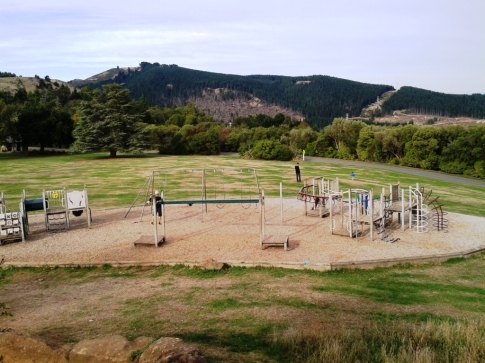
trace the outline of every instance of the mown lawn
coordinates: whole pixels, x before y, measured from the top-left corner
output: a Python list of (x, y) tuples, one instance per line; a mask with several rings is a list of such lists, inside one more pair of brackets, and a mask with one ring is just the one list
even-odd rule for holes
[[(265, 190), (266, 195), (279, 197), (279, 184), (283, 182), (284, 198), (294, 198), (302, 185), (295, 182), (293, 162), (249, 160), (228, 156), (163, 156), (156, 154), (146, 154), (139, 156), (120, 156), (115, 159), (108, 158), (106, 154), (68, 155), (44, 157), (38, 156), (28, 157), (12, 154), (0, 154), (0, 192), (4, 192), (7, 204), (16, 209), (24, 188), (28, 199), (39, 198), (43, 189), (51, 190), (65, 187), (69, 190), (77, 190), (87, 185), (91, 208), (126, 207), (131, 205), (153, 171), (161, 170), (170, 172), (155, 175), (154, 189), (164, 190), (167, 197), (181, 198), (185, 194), (200, 195), (201, 177), (193, 170), (203, 168), (235, 168), (247, 173), (247, 168), (256, 168), (260, 188)], [(300, 162), (303, 180), (322, 176), (331, 179), (339, 177), (341, 189), (355, 188), (372, 189), (376, 198), (380, 193), (382, 188), (400, 182), (403, 187), (413, 186), (417, 183), (427, 191), (432, 190), (433, 197), (439, 196), (439, 200), (444, 206), (444, 210), (472, 215), (485, 216), (485, 188), (467, 186), (377, 169), (361, 167), (356, 180), (351, 181), (349, 175), (356, 167), (304, 161)], [(216, 195), (220, 198), (223, 194), (240, 190), (255, 193), (255, 181), (247, 175), (240, 178), (237, 173), (219, 181), (212, 179), (207, 191), (209, 197)]]

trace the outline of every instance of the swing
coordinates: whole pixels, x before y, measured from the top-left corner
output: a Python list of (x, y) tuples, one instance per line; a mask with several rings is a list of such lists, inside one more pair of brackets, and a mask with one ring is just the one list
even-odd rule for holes
[[(243, 191), (243, 189), (245, 190), (244, 191), (241, 197), (241, 199), (246, 199), (244, 195), (248, 193), (249, 189), (250, 188), (246, 185), (244, 189), (243, 186), (243, 184), (242, 169), (240, 169), (240, 176), (241, 174), (240, 181), (241, 185), (240, 190)], [(251, 204), (249, 203), (241, 203), (241, 207), (244, 209), (247, 209), (251, 207)], [(243, 183), (245, 184), (247, 183)]]

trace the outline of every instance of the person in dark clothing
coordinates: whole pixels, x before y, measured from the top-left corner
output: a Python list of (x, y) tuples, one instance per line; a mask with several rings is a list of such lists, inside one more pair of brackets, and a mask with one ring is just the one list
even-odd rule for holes
[(299, 164), (298, 162), (295, 166), (296, 180), (297, 182), (301, 182), (301, 176)]
[[(159, 191), (157, 189), (155, 192), (155, 197), (152, 196), (152, 194), (150, 194), (150, 198), (147, 202), (147, 204), (150, 204), (155, 203), (156, 207), (156, 214), (158, 217), (158, 224), (161, 224), (162, 208), (162, 199), (159, 195)], [(153, 215), (151, 224), (153, 224), (155, 219), (155, 215), (154, 217)]]

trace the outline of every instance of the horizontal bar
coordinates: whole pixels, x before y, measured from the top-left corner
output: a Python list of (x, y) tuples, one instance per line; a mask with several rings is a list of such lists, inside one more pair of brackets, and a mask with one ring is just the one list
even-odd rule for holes
[(192, 205), (193, 204), (227, 204), (250, 203), (259, 203), (259, 199), (226, 199), (222, 200), (178, 200), (170, 201), (164, 200), (160, 202), (165, 205), (186, 204)]

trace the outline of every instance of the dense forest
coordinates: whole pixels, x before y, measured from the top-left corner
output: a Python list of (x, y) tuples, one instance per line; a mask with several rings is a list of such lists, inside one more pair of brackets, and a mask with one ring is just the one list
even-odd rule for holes
[(449, 117), (462, 117), (485, 118), (485, 95), (478, 94), (468, 95), (459, 95), (439, 93), (412, 87), (402, 87), (382, 105), (382, 110), (384, 114), (392, 114), (393, 111), (405, 109), (412, 113)]
[[(334, 118), (343, 117), (347, 114), (351, 117), (360, 115), (362, 108), (373, 102), (386, 91), (393, 90), (393, 86), (367, 84), (326, 76), (293, 77), (264, 75), (241, 76), (207, 72), (188, 69), (172, 65), (164, 65), (141, 62), (139, 71), (131, 70), (127, 72), (120, 70), (114, 81), (118, 83), (123, 83), (134, 98), (138, 99), (142, 97), (151, 105), (157, 105), (161, 107), (172, 107), (185, 105), (191, 97), (200, 97), (205, 88), (224, 88), (251, 94), (269, 104), (273, 104), (299, 112), (305, 116), (307, 122), (313, 126), (323, 127), (331, 123)], [(113, 82), (110, 80), (92, 85), (94, 87)]]
[[(30, 146), (38, 146), (41, 153), (47, 147), (65, 148), (73, 152), (109, 151), (114, 158), (118, 152), (138, 153), (148, 149), (158, 149), (161, 154), (192, 154), (213, 155), (224, 151), (239, 152), (243, 157), (265, 159), (290, 160), (301, 155), (304, 149), (307, 155), (354, 160), (381, 162), (485, 178), (485, 125), (479, 124), (465, 128), (460, 126), (438, 127), (422, 127), (411, 124), (389, 125), (336, 118), (328, 125), (321, 129), (313, 127), (306, 122), (295, 121), (281, 113), (273, 117), (261, 114), (253, 116), (235, 118), (230, 126), (197, 109), (190, 103), (180, 107), (166, 107), (150, 104), (146, 97), (132, 97), (129, 90), (121, 84), (113, 83), (96, 88), (85, 87), (78, 91), (51, 80), (47, 75), (43, 78), (36, 76), (38, 84), (34, 91), (27, 92), (19, 77), (15, 93), (0, 91), (0, 139), (3, 143), (8, 139), (21, 140), (24, 151)], [(260, 84), (291, 84), (295, 87), (300, 86), (290, 77), (251, 76), (239, 78), (241, 86), (265, 88)], [(461, 105), (479, 108), (482, 96), (476, 95), (463, 98)], [(168, 68), (176, 72), (181, 70), (175, 66), (164, 67), (149, 65), (146, 74), (153, 70)], [(215, 87), (215, 81), (210, 73), (204, 85)], [(170, 77), (164, 81), (174, 87), (166, 87), (166, 92), (177, 88)], [(415, 95), (415, 89), (403, 87), (403, 94)], [(281, 86), (280, 91), (285, 95), (290, 94), (289, 88)], [(252, 93), (257, 88), (246, 88)], [(228, 83), (227, 88), (235, 86)], [(255, 83), (246, 81), (251, 78)], [(183, 92), (181, 87), (177, 92)]]

